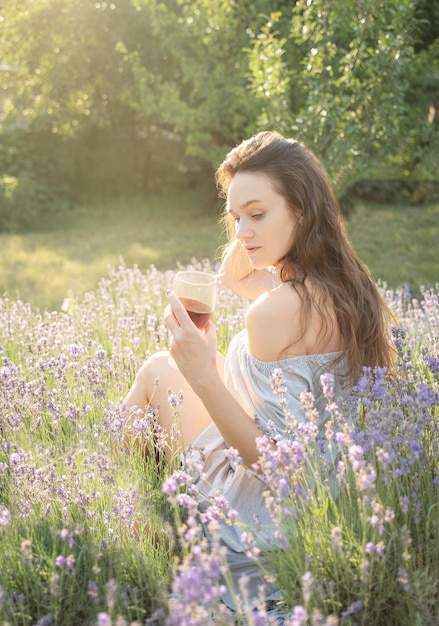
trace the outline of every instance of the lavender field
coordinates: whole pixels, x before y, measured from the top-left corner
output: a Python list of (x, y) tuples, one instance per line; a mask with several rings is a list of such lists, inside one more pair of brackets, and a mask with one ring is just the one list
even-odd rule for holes
[[(152, 266), (145, 272), (121, 264), (100, 281), (98, 288), (78, 300), (65, 301), (62, 311), (41, 313), (22, 301), (2, 298), (0, 308), (0, 626), (139, 626), (147, 623), (168, 626), (232, 624), (232, 617), (217, 607), (222, 592), (220, 574), (228, 575), (216, 531), (220, 523), (237, 524), (235, 516), (219, 494), (202, 518), (215, 539), (209, 547), (203, 540), (191, 475), (194, 468), (164, 461), (164, 442), (151, 409), (146, 416), (130, 413), (122, 402), (137, 370), (149, 353), (167, 346), (167, 332), (162, 319), (166, 289), (172, 284), (173, 272), (160, 272)], [(397, 318), (393, 332), (397, 353), (398, 375), (389, 381), (383, 371), (366, 371), (345, 401), (333, 397), (330, 376), (324, 378), (330, 416), (324, 436), (317, 432), (312, 396), (302, 397), (310, 420), (301, 428), (286, 414), (289, 434), (275, 450), (260, 436), (260, 462), (267, 485), (267, 501), (278, 526), (278, 545), (270, 554), (266, 575), (280, 582), (285, 625), (435, 626), (439, 619), (439, 285), (414, 300), (406, 289), (383, 292)], [(215, 316), (220, 350), (225, 352), (231, 336), (243, 327), (246, 302), (221, 287)], [(243, 579), (238, 623), (259, 626), (276, 623), (262, 604), (256, 612), (246, 607)], [(259, 553), (257, 540), (242, 527), (242, 540), (255, 560)], [(174, 389), (168, 398), (175, 412), (178, 436), (179, 391)], [(275, 370), (272, 381), (282, 403), (282, 371)], [(194, 265), (212, 271), (208, 260)]]

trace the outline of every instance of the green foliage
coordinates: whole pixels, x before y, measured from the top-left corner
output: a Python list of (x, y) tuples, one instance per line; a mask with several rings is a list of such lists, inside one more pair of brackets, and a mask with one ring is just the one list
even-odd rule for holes
[(437, 284), (439, 275), (439, 257), (438, 253), (439, 239), (439, 204), (416, 208), (412, 205), (400, 206), (395, 210), (389, 205), (382, 205), (358, 202), (348, 222), (348, 231), (350, 239), (360, 257), (366, 264), (377, 281), (381, 280), (392, 289), (406, 284), (415, 296), (419, 296), (419, 285), (433, 287)]
[[(255, 94), (262, 102), (259, 124), (267, 128), (275, 126), (287, 134), (293, 134), (310, 146), (324, 162), (339, 194), (364, 175), (377, 160), (385, 167), (397, 159), (400, 164), (411, 163), (415, 152), (420, 159), (427, 144), (437, 140), (437, 127), (429, 118), (429, 108), (433, 103), (425, 88), (421, 90), (425, 97), (414, 101), (414, 86), (420, 87), (419, 80), (432, 81), (437, 85), (437, 52), (429, 48), (427, 55), (416, 54), (415, 45), (419, 37), (417, 7), (408, 0), (369, 0), (329, 3), (319, 0), (311, 2), (297, 2), (293, 8), (291, 21), (287, 23), (281, 13), (272, 14), (251, 52)], [(273, 73), (277, 80), (266, 80)], [(428, 66), (434, 58), (435, 66)]]
[(259, 125), (264, 128), (275, 128), (280, 129), (284, 127), (291, 114), (288, 92), (291, 79), (285, 59), (285, 48), (288, 38), (280, 36), (279, 31), (273, 30), (273, 26), (283, 17), (281, 11), (271, 14), (269, 21), (262, 26), (257, 36), (253, 35), (253, 47), (248, 49), (249, 55), (249, 67), (251, 78), (251, 84), (256, 99), (260, 104)]
[[(281, 497), (273, 497), (280, 512), (279, 535), (282, 539), (283, 550), (273, 551), (270, 572), (281, 580), (288, 606), (305, 605), (312, 623), (323, 623), (323, 616), (338, 616), (334, 623), (370, 626), (434, 625), (437, 621), (439, 601), (437, 592), (439, 545), (437, 515), (438, 499), (436, 479), (438, 467), (434, 432), (438, 417), (436, 365), (429, 373), (424, 361), (429, 346), (434, 345), (436, 321), (431, 318), (414, 322), (413, 309), (419, 307), (419, 301), (404, 302), (404, 297), (399, 303), (399, 316), (404, 311), (413, 326), (395, 332), (395, 336), (407, 337), (407, 343), (396, 341), (399, 356), (397, 377), (388, 382), (378, 368), (372, 373), (365, 371), (355, 390), (357, 397), (327, 405), (336, 426), (330, 426), (327, 440), (333, 443), (336, 438), (341, 444), (327, 465), (322, 460), (331, 444), (323, 444), (321, 438), (312, 439), (312, 426), (294, 431), (297, 448), (302, 445), (309, 456), (302, 467), (299, 462), (293, 475), (295, 487)], [(438, 302), (435, 290), (421, 290), (425, 311), (434, 317)], [(348, 424), (355, 434), (352, 438), (341, 424)], [(291, 469), (283, 481), (293, 482)], [(285, 467), (291, 467), (285, 454)], [(412, 441), (408, 432), (416, 434)], [(311, 412), (308, 417), (312, 424), (313, 417)]]
[(35, 207), (29, 206), (27, 193), (16, 197), (18, 206), (4, 208), (3, 228), (19, 229), (53, 211), (51, 195), (60, 200), (58, 210), (68, 210), (67, 201), (94, 195), (103, 197), (156, 190), (173, 184), (176, 188), (194, 185), (212, 172), (229, 148), (259, 129), (273, 127), (304, 141), (323, 159), (340, 197), (357, 181), (370, 176), (371, 169), (397, 167), (401, 176), (414, 176), (414, 180), (437, 179), (439, 54), (437, 10), (434, 3), (405, 0), (338, 0), (288, 3), (283, 0), (232, 1), (188, 0), (120, 0), (116, 3), (60, 0), (11, 0), (1, 10), (0, 176), (26, 177), (21, 186), (47, 196)]
[(12, 2), (4, 12), (5, 27), (2, 44), (7, 59), (16, 70), (11, 78), (12, 84), (13, 107), (21, 109), (22, 120), (29, 124), (37, 122), (40, 128), (49, 128), (55, 133), (72, 135), (90, 119), (92, 125), (103, 126), (121, 121), (124, 114), (121, 98), (116, 94), (124, 94), (130, 87), (129, 69), (117, 46), (121, 38), (127, 39), (130, 32), (138, 37), (147, 35), (147, 24), (127, 0), (113, 4), (89, 2), (73, 3), (62, 0), (38, 0), (34, 2), (21, 2), (21, 11)]
[(164, 557), (153, 544), (148, 544), (150, 537), (146, 535), (144, 542), (125, 542), (121, 545), (103, 547), (98, 535), (90, 532), (84, 525), (83, 514), (78, 513), (79, 526), (63, 525), (62, 521), (54, 516), (45, 518), (40, 522), (33, 518), (28, 521), (1, 530), (0, 555), (2, 562), (0, 581), (3, 592), (7, 591), (14, 600), (0, 604), (0, 616), (10, 624), (28, 626), (49, 615), (56, 626), (70, 626), (74, 624), (92, 624), (98, 611), (110, 610), (116, 615), (125, 615), (130, 621), (146, 619), (164, 600), (162, 582), (166, 572)]
[[(59, 310), (65, 298), (73, 295), (78, 297), (95, 288), (109, 266), (116, 266), (121, 256), (129, 267), (136, 265), (143, 269), (153, 265), (163, 271), (177, 267), (178, 263), (189, 264), (192, 258), (218, 260), (220, 247), (226, 241), (218, 226), (218, 213), (215, 207), (215, 191), (213, 185), (178, 192), (123, 198), (99, 203), (90, 201), (66, 214), (60, 214), (53, 218), (49, 228), (41, 231), (18, 234), (0, 234), (0, 293), (9, 293), (10, 297), (18, 297), (42, 309)], [(389, 193), (397, 194), (391, 189), (384, 202), (380, 203), (356, 199), (347, 220), (348, 233), (352, 244), (377, 281), (384, 281), (391, 289), (407, 284), (413, 292), (421, 285), (434, 286), (438, 280), (439, 268), (438, 242), (439, 206), (437, 202), (419, 208), (405, 198), (404, 202), (389, 204)], [(379, 195), (375, 186), (370, 193), (372, 198)]]
[[(198, 561), (196, 508), (180, 510), (175, 498), (169, 503), (161, 488), (166, 479), (168, 496), (182, 477), (180, 459), (156, 464), (153, 451), (163, 455), (164, 441), (151, 412), (133, 421), (122, 400), (146, 355), (167, 347), (168, 335), (163, 319), (167, 288), (172, 284), (174, 271), (128, 269), (123, 263), (102, 278), (96, 290), (81, 299), (72, 299), (64, 312), (42, 313), (19, 301), (0, 298), (0, 557), (0, 622), (12, 626), (95, 626), (99, 624), (181, 624), (177, 610), (166, 619), (169, 586), (180, 575), (181, 599), (195, 618), (205, 603), (217, 600), (193, 584), (216, 572), (220, 558), (203, 542), (204, 560)], [(266, 566), (280, 583), (288, 608), (298, 609), (289, 619), (313, 624), (334, 623), (373, 626), (436, 626), (438, 614), (439, 547), (438, 486), (438, 291), (423, 289), (420, 300), (410, 300), (402, 289), (385, 295), (397, 318), (398, 353), (399, 376), (388, 381), (383, 371), (364, 372), (357, 391), (344, 401), (327, 394), (330, 417), (319, 434), (311, 398), (307, 398), (307, 426), (296, 428), (292, 414), (286, 415), (292, 436), (280, 442), (275, 451), (269, 438), (260, 460), (270, 506), (277, 528), (277, 548)], [(246, 302), (219, 284), (215, 320), (221, 352), (227, 349), (231, 336), (244, 327)], [(225, 503), (214, 499), (212, 527), (233, 522), (232, 516), (220, 518)], [(334, 465), (321, 463), (326, 441), (336, 453)], [(253, 612), (251, 625), (270, 621)], [(195, 495), (185, 482), (185, 504)], [(214, 270), (207, 261), (195, 269)], [(139, 453), (147, 441), (147, 459)], [(175, 505), (176, 525), (169, 521)], [(179, 473), (169, 481), (174, 468)]]
[(67, 211), (70, 207), (72, 198), (69, 188), (69, 167), (71, 163), (68, 146), (62, 138), (46, 131), (32, 132), (19, 128), (0, 136), (0, 171), (4, 174), (0, 176), (0, 232), (24, 232), (44, 228), (55, 216)]
[[(16, 626), (31, 626), (36, 623), (63, 626), (95, 624), (98, 612), (108, 612), (115, 620), (120, 614), (130, 623), (143, 623), (157, 607), (166, 605), (166, 590), (173, 561), (166, 517), (169, 513), (160, 489), (168, 468), (145, 461), (136, 453), (129, 454), (117, 435), (123, 409), (120, 400), (126, 392), (148, 349), (157, 349), (165, 337), (158, 318), (163, 310), (164, 277), (152, 272), (146, 277), (136, 271), (127, 273), (122, 291), (108, 289), (118, 272), (103, 280), (99, 289), (87, 298), (87, 311), (72, 302), (68, 313), (40, 316), (21, 304), (2, 299), (0, 309), (3, 318), (1, 347), (3, 364), (7, 362), (18, 386), (2, 385), (0, 393), (0, 430), (1, 514), (7, 506), (14, 523), (0, 519), (0, 622)], [(20, 345), (29, 342), (32, 335), (40, 345), (37, 358), (23, 356)], [(112, 331), (120, 326), (121, 315), (127, 319), (133, 315), (129, 332)], [(16, 336), (7, 320), (20, 319), (21, 331)], [(31, 389), (35, 383), (35, 392), (25, 398), (19, 387)], [(47, 361), (49, 345), (52, 355), (51, 366)], [(15, 471), (24, 459), (27, 468)], [(48, 339), (48, 328), (54, 329), (55, 335)], [(147, 329), (145, 311), (149, 312), (149, 325)], [(154, 302), (146, 293), (156, 293)], [(35, 365), (43, 375), (39, 379)], [(63, 354), (70, 354), (68, 364)], [(140, 353), (134, 355), (134, 344)]]
[(136, 265), (145, 269), (152, 264), (164, 271), (176, 267), (178, 263), (190, 263), (193, 257), (217, 259), (219, 246), (226, 241), (220, 237), (217, 212), (215, 208), (215, 191), (213, 186), (144, 196), (130, 197), (103, 202), (87, 202), (67, 213), (58, 213), (45, 228), (22, 234), (0, 234), (0, 245), (2, 252), (0, 259), (0, 293), (8, 292), (11, 297), (19, 297), (40, 307), (59, 310), (67, 296), (81, 296), (88, 291), (95, 289), (100, 279), (107, 271), (108, 265), (117, 266), (121, 256), (129, 266)]
[[(147, 354), (167, 347), (167, 331), (163, 321), (166, 288), (172, 283), (173, 272), (160, 272), (151, 267), (146, 273), (121, 265), (102, 278), (97, 289), (80, 300), (71, 299), (67, 311), (41, 315), (22, 303), (0, 298), (1, 335), (0, 350), (2, 358), (0, 400), (0, 622), (16, 626), (44, 624), (93, 626), (100, 611), (109, 614), (115, 623), (144, 623), (158, 607), (165, 608), (175, 553), (170, 507), (162, 490), (163, 482), (181, 461), (156, 463), (164, 455), (151, 431), (137, 430), (137, 435), (146, 445), (146, 458), (138, 451), (136, 436), (123, 440), (129, 431), (127, 411), (122, 401)], [(223, 291), (217, 310), (218, 318), (226, 321), (231, 297)], [(220, 349), (226, 349), (230, 324), (223, 323), (218, 335)], [(243, 313), (235, 314), (234, 323), (242, 327)], [(197, 265), (197, 269), (214, 270), (207, 263)], [(13, 318), (20, 327), (13, 328)]]
[(183, 0), (179, 2), (153, 3), (148, 0), (137, 0), (136, 6), (139, 11), (150, 11), (152, 35), (157, 43), (157, 55), (159, 59), (159, 71), (155, 72), (139, 53), (127, 54), (136, 81), (137, 89), (134, 93), (133, 105), (139, 111), (152, 111), (156, 113), (157, 122), (182, 139), (186, 147), (186, 153), (213, 167), (222, 159), (226, 150), (244, 135), (253, 131), (257, 104), (248, 96), (247, 83), (247, 63), (243, 48), (249, 43), (249, 28), (259, 21), (258, 12), (265, 2), (231, 2), (224, 0), (213, 3), (208, 0)]
[(68, 202), (62, 198), (62, 193), (58, 190), (49, 187), (47, 183), (37, 179), (34, 173), (22, 173), (19, 178), (11, 177), (5, 177), (0, 180), (0, 231), (7, 232), (16, 232), (37, 231), (41, 226), (41, 222), (48, 222), (57, 213), (68, 208)]

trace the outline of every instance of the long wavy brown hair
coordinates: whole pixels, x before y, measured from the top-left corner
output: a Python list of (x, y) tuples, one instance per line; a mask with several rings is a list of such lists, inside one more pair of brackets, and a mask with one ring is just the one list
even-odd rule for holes
[[(296, 226), (292, 248), (279, 262), (277, 269), (282, 282), (289, 282), (300, 295), (303, 301), (302, 326), (305, 330), (312, 306), (316, 307), (323, 321), (331, 318), (325, 315), (328, 297), (332, 300), (344, 348), (343, 353), (347, 358), (349, 379), (355, 382), (361, 374), (363, 367), (385, 367), (391, 372), (394, 352), (390, 338), (392, 314), (383, 299), (367, 268), (360, 260), (347, 239), (346, 231), (337, 200), (322, 164), (309, 149), (295, 139), (287, 139), (275, 131), (263, 131), (246, 140), (230, 151), (216, 172), (216, 181), (221, 194), (226, 197), (231, 180), (237, 172), (259, 172), (269, 177), (276, 191), (285, 197), (291, 210), (302, 217)], [(225, 210), (223, 217), (230, 241), (236, 237), (233, 221)], [(312, 298), (305, 283), (308, 277), (322, 295), (317, 302)]]

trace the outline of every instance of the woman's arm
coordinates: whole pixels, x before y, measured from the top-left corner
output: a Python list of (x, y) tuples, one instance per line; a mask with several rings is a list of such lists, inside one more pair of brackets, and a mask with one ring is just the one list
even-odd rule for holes
[(216, 365), (216, 332), (214, 326), (210, 323), (205, 333), (201, 333), (192, 322), (177, 296), (171, 292), (168, 297), (171, 306), (167, 308), (165, 315), (166, 324), (172, 334), (170, 346), (171, 354), (177, 363), (180, 371), (203, 403), (210, 416), (220, 431), (227, 445), (237, 449), (245, 465), (250, 467), (259, 460), (256, 444), (256, 438), (262, 435), (252, 416), (247, 414), (224, 385)]
[(245, 249), (238, 239), (235, 239), (229, 246), (222, 262), (218, 275), (224, 285), (239, 295), (254, 300), (258, 298), (261, 294), (273, 288), (273, 274), (268, 270), (255, 270), (252, 265)]

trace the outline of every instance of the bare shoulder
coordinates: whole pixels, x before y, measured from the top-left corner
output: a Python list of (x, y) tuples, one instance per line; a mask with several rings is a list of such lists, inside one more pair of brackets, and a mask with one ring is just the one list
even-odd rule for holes
[[(289, 284), (285, 283), (275, 288), (266, 292), (256, 299), (249, 308), (246, 315), (246, 324), (250, 351), (257, 358), (264, 361), (271, 361), (288, 356), (283, 354), (291, 344), (296, 343), (304, 333), (300, 323), (302, 307), (302, 301), (298, 294)], [(294, 349), (296, 354), (303, 353), (299, 342)]]
[(294, 356), (318, 353), (333, 352), (342, 350), (342, 342), (338, 324), (331, 300), (327, 298), (323, 309), (315, 306), (315, 300), (318, 295), (318, 290), (309, 286), (312, 303), (305, 320), (303, 313), (303, 301), (298, 292), (287, 283), (285, 283), (261, 296), (247, 309), (246, 322), (250, 352), (258, 359), (264, 361), (271, 361)]

